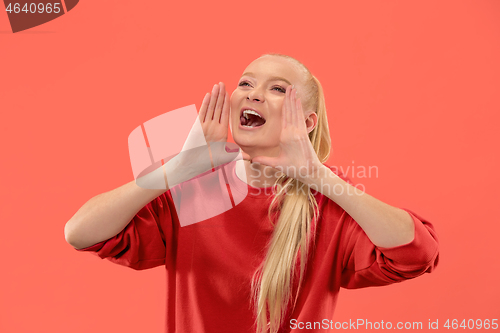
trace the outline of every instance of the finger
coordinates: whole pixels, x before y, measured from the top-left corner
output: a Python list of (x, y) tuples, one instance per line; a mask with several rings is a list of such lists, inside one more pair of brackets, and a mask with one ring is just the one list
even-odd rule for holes
[(228, 153), (230, 153), (239, 152), (240, 150), (239, 146), (237, 144), (230, 142), (225, 142), (224, 145), (224, 150)]
[(210, 146), (211, 154), (212, 152), (213, 163), (215, 167), (225, 164), (229, 162), (238, 160), (242, 159), (239, 147), (235, 144), (228, 142), (213, 142)]
[(305, 121), (305, 117), (301, 102), (300, 97), (298, 100), (297, 98), (296, 104), (298, 119), (298, 126), (299, 128), (307, 130), (307, 129)]
[(241, 151), (243, 160), (246, 160), (251, 161), (251, 159), (250, 155), (246, 153), (243, 151)]
[(207, 93), (203, 99), (202, 104), (200, 108), (199, 117), (201, 123), (203, 123), (205, 121), (205, 117), (206, 115), (209, 102), (210, 98), (210, 93)]
[[(283, 103), (282, 112), (282, 130), (286, 128), (287, 127), (287, 123), (286, 112), (285, 102)], [(285, 98), (286, 100), (286, 97)]]
[(298, 122), (297, 110), (296, 103), (296, 89), (293, 89), (291, 95), (291, 105), (290, 109), (291, 117), (291, 123), (294, 125), (292, 126), (297, 126)]
[(227, 129), (229, 120), (230, 108), (230, 103), (228, 94), (226, 93), (225, 95), (223, 108), (222, 109), (221, 119), (220, 123)]
[(286, 92), (284, 107), (284, 110), (286, 122), (287, 125), (291, 124), (290, 105), (291, 90), (292, 90), (291, 86), (288, 86)]
[(213, 118), (218, 124), (220, 121), (220, 119), (223, 106), (225, 99), (225, 88), (223, 83), (221, 81), (219, 84), (219, 93), (218, 95)]
[(215, 84), (212, 90), (210, 102), (208, 107), (207, 112), (205, 119), (205, 121), (209, 121), (213, 119), (214, 112), (217, 99), (219, 90), (219, 88), (218, 84)]

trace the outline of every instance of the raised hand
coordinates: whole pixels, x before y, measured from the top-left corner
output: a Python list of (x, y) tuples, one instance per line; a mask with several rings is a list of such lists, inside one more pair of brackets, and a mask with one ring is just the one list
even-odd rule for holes
[(198, 116), (195, 120), (180, 152), (161, 167), (151, 172), (145, 176), (137, 179), (137, 184), (143, 188), (158, 189), (171, 188), (176, 185), (191, 179), (219, 166), (239, 159), (243, 159), (243, 153), (236, 144), (227, 142), (230, 106), (228, 97), (223, 83), (215, 84), (211, 93), (207, 93), (204, 98)]
[(237, 145), (227, 142), (230, 106), (229, 102), (229, 98), (225, 90), (223, 82), (214, 85), (211, 93), (207, 93), (203, 99), (198, 117), (193, 125), (189, 134), (180, 153), (167, 163), (166, 172), (166, 177), (170, 187), (197, 176), (211, 169), (232, 161), (242, 158), (241, 151)]
[(282, 123), (280, 139), (280, 151), (277, 157), (258, 156), (252, 159), (252, 163), (258, 163), (270, 166), (282, 172), (288, 176), (299, 180), (307, 184), (308, 178), (314, 175), (323, 166), (319, 160), (313, 148), (309, 138), (305, 120), (305, 116), (300, 99), (296, 97), (297, 91), (288, 85), (282, 110)]
[(224, 83), (220, 82), (219, 84), (215, 84), (211, 93), (207, 93), (204, 98), (199, 113), (199, 119), (204, 133), (205, 139), (209, 147), (212, 160), (212, 168), (226, 163), (234, 159), (226, 153), (241, 153), (240, 159), (249, 159), (248, 155), (239, 149), (239, 147), (235, 144), (227, 142), (230, 108), (230, 103), (228, 95), (225, 89)]
[(216, 142), (227, 142), (230, 105), (228, 96), (226, 92), (224, 83), (220, 82), (219, 84), (215, 84), (211, 93), (207, 93), (204, 98), (199, 113), (199, 118), (205, 137), (207, 143)]
[[(226, 152), (233, 152), (240, 149), (238, 146), (232, 143), (227, 143), (230, 108), (230, 102), (229, 97), (225, 89), (224, 83), (220, 82), (219, 84), (215, 84), (211, 93), (207, 93), (204, 98), (199, 113), (199, 118), (204, 134), (206, 141), (209, 145), (214, 163), (215, 166), (227, 163), (227, 159), (221, 150), (223, 147)], [(243, 159), (250, 160), (249, 155), (240, 150)], [(218, 142), (227, 144), (220, 144), (214, 144)], [(214, 152), (219, 152), (219, 154), (214, 154)]]

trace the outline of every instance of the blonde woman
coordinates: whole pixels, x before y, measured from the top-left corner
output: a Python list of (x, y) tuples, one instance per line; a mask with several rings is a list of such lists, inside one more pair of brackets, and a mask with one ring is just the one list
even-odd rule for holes
[[(245, 159), (218, 167), (209, 177), (223, 171), (225, 180), (234, 194), (247, 193), (244, 200), (226, 212), (192, 225), (181, 227), (172, 197), (181, 197), (187, 186), (203, 191), (195, 179), (164, 190), (142, 189), (133, 181), (119, 188), (91, 198), (65, 226), (66, 241), (80, 251), (89, 251), (118, 264), (140, 270), (165, 265), (167, 274), (166, 332), (257, 332), (326, 331), (333, 328), (331, 322), (340, 288), (359, 288), (385, 285), (416, 277), (434, 269), (438, 261), (438, 243), (435, 231), (430, 223), (411, 211), (390, 206), (355, 188), (347, 178), (325, 165), (331, 146), (323, 91), (319, 82), (302, 63), (288, 56), (273, 54), (259, 57), (246, 68), (230, 98), (226, 93), (224, 83), (216, 84), (204, 99), (198, 115), (208, 142), (226, 142), (229, 125), (234, 139)], [(183, 174), (183, 168), (179, 167), (176, 172)]]

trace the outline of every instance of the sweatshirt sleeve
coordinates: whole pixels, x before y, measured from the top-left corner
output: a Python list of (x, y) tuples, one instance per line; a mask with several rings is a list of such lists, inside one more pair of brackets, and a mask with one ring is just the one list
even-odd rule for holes
[(112, 238), (82, 249), (75, 249), (78, 251), (85, 251), (93, 253), (102, 259), (107, 259), (111, 262), (137, 270), (148, 269), (165, 264), (166, 254), (166, 241), (170, 240), (172, 235), (172, 227), (173, 215), (175, 212), (169, 193), (166, 192), (153, 200), (145, 206), (136, 214), (125, 228)]
[(430, 273), (437, 267), (439, 256), (439, 247), (437, 235), (432, 224), (408, 209), (404, 209), (414, 219), (415, 235), (413, 240), (406, 244), (389, 248), (382, 248), (374, 245), (359, 225), (348, 215), (345, 235), (346, 242), (343, 260), (343, 270), (341, 280), (341, 286), (348, 289), (361, 288), (372, 286), (381, 286), (417, 277), (425, 273)]

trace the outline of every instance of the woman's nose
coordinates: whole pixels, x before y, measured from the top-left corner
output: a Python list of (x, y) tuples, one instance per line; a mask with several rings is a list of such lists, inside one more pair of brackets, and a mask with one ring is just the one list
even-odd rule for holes
[(264, 96), (260, 89), (256, 88), (250, 91), (247, 96), (247, 99), (251, 101), (262, 102), (264, 101)]

